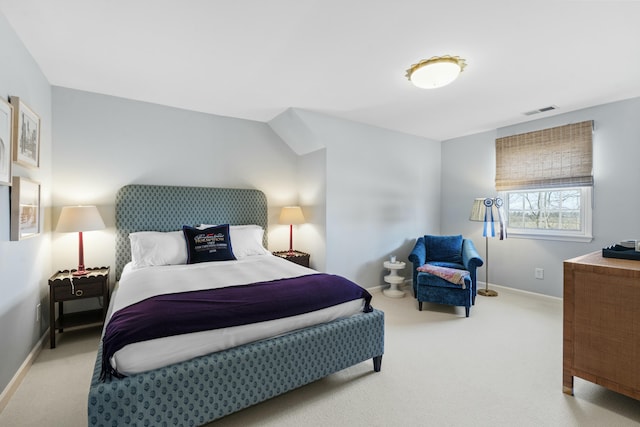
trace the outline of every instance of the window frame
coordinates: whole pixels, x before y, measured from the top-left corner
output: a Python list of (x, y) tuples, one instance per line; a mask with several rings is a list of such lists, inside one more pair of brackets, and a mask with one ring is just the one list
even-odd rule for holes
[[(511, 190), (501, 192), (501, 196), (505, 203), (505, 215), (507, 219), (507, 231), (509, 237), (520, 238), (551, 240), (581, 242), (590, 242), (593, 240), (592, 225), (592, 213), (593, 208), (592, 201), (593, 186), (567, 186), (569, 187), (549, 188), (534, 188)], [(557, 230), (518, 228), (512, 227), (509, 223), (509, 193), (515, 193), (538, 192), (550, 192), (566, 190), (577, 190), (581, 191), (581, 196), (580, 219), (583, 226), (581, 230)]]

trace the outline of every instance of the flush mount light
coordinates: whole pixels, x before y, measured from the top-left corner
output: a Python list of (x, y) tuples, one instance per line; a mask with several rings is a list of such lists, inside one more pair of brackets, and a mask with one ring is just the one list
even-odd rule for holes
[(423, 60), (411, 66), (407, 71), (406, 77), (417, 87), (426, 89), (439, 88), (453, 82), (466, 66), (465, 60), (457, 56), (447, 56), (435, 56), (429, 59)]

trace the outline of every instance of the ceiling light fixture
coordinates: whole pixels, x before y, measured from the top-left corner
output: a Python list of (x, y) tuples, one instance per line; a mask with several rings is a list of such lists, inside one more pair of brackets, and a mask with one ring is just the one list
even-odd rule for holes
[(466, 66), (465, 60), (457, 56), (452, 56), (447, 55), (443, 56), (435, 56), (429, 59), (423, 60), (411, 66), (407, 71), (406, 77), (416, 86), (420, 88), (427, 89), (439, 88), (453, 82)]

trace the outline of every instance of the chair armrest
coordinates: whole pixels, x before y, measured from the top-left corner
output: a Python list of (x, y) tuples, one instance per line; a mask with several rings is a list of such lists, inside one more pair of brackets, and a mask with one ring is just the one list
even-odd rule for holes
[(426, 262), (426, 248), (425, 244), (424, 237), (419, 237), (416, 242), (413, 249), (408, 258), (413, 264), (412, 273), (413, 284), (415, 293), (415, 288), (417, 281), (417, 268), (425, 264)]
[(464, 239), (463, 242), (462, 254), (463, 260), (463, 264), (466, 270), (470, 272), (472, 287), (473, 301), (475, 301), (475, 297), (477, 290), (477, 268), (483, 265), (483, 261), (476, 249), (473, 243), (470, 239)]
[(413, 249), (408, 258), (414, 265), (414, 269), (421, 266), (425, 264), (426, 260), (426, 249), (424, 239), (424, 237), (419, 237), (416, 242)]
[(468, 239), (463, 239), (462, 254), (463, 264), (468, 271), (471, 271), (483, 265), (483, 261), (474, 245), (472, 240)]

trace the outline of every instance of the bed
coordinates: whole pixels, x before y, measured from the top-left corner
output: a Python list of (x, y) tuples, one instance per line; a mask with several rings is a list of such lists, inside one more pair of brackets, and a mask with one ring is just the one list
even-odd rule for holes
[[(99, 347), (88, 397), (88, 424), (93, 426), (138, 425), (202, 425), (372, 358), (374, 371), (380, 371), (384, 345), (384, 313), (373, 308), (371, 311), (281, 333), (274, 337), (259, 338), (227, 349), (216, 351), (152, 369), (129, 373), (122, 377), (105, 375), (102, 340)], [(130, 233), (145, 231), (171, 232), (189, 224), (253, 224), (267, 229), (267, 206), (265, 194), (256, 190), (218, 188), (129, 185), (120, 189), (116, 197), (116, 280), (121, 280), (123, 272), (131, 262)], [(305, 268), (280, 259), (294, 268)], [(267, 236), (264, 232), (263, 243), (266, 248)], [(124, 276), (123, 283), (131, 276)], [(114, 314), (111, 306), (109, 316)], [(267, 254), (266, 258), (277, 258)]]

